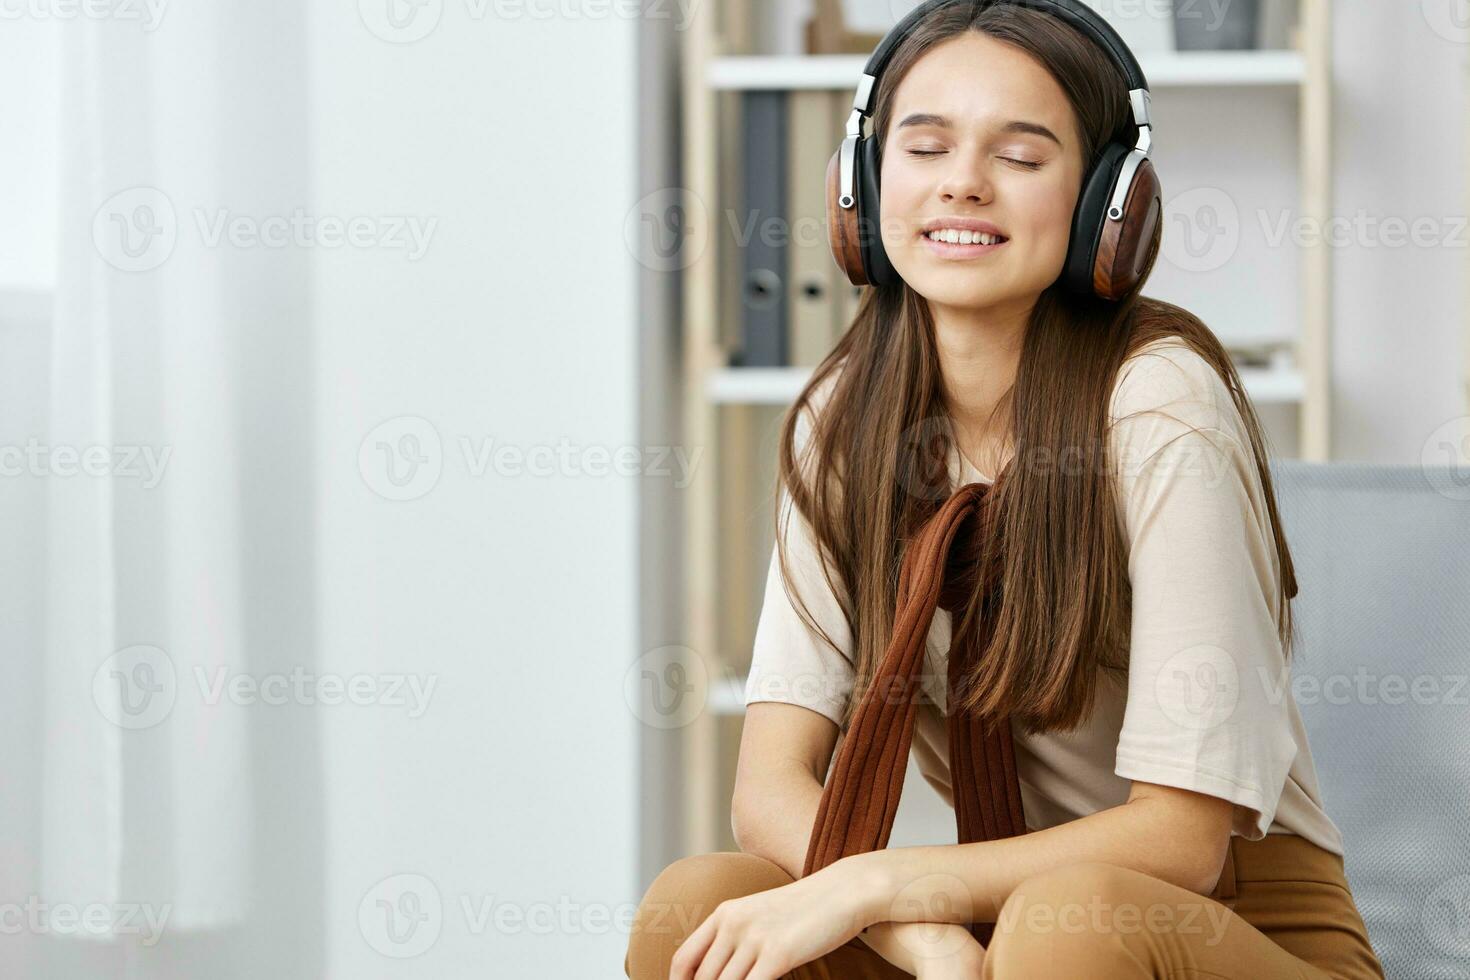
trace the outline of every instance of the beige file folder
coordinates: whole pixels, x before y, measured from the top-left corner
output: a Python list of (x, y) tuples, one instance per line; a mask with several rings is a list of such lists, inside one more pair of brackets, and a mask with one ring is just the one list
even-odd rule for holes
[(825, 207), (825, 178), (827, 162), (836, 144), (831, 92), (816, 90), (799, 90), (789, 93), (789, 156), (788, 183), (791, 288), (788, 292), (791, 363), (796, 366), (815, 366), (829, 352), (837, 336), (837, 307), (835, 296), (839, 273), (827, 242)]

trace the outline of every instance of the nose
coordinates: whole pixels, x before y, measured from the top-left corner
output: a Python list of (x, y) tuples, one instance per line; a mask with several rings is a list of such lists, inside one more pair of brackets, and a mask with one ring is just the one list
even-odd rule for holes
[(951, 155), (952, 165), (945, 174), (938, 188), (939, 197), (946, 203), (962, 200), (974, 204), (982, 204), (993, 197), (993, 189), (983, 166), (967, 154), (956, 153)]

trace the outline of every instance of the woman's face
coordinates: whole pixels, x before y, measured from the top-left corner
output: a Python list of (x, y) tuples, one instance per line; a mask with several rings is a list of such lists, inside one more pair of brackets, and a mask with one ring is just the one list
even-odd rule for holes
[[(1082, 177), (1081, 148), (1070, 103), (1053, 77), (1026, 53), (981, 33), (969, 32), (936, 45), (915, 62), (896, 91), (881, 163), (881, 217), (885, 248), (898, 275), (933, 304), (974, 309), (1029, 306), (1061, 274)], [(953, 244), (928, 240), (929, 226), (964, 228), (958, 218), (989, 222), (1005, 240), (999, 244)]]

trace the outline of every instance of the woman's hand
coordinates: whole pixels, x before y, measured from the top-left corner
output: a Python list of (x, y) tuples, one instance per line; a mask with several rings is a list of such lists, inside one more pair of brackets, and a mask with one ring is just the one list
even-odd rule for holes
[(856, 878), (856, 866), (839, 861), (822, 870), (786, 885), (723, 902), (682, 942), (671, 963), (670, 980), (776, 980), (800, 966), (837, 949), (873, 923), (865, 920), (864, 889)]

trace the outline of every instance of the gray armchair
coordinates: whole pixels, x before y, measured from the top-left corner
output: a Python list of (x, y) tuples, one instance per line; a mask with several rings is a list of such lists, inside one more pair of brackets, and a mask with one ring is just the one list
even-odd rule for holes
[(1317, 768), (1325, 808), (1344, 834), (1348, 878), (1388, 979), (1470, 978), (1470, 664), (1470, 472), (1439, 468), (1279, 460), (1271, 466), (1300, 588), (1294, 607), (1299, 640), (1292, 666), (1293, 684)]
[[(1305, 723), (1327, 813), (1344, 833), (1348, 879), (1389, 980), (1470, 980), (1470, 681), (1470, 473), (1417, 467), (1273, 460), (1272, 474), (1301, 589), (1293, 605), (1298, 642), (1292, 663), (1293, 690)], [(890, 847), (954, 842), (954, 814), (928, 789), (911, 760)]]

